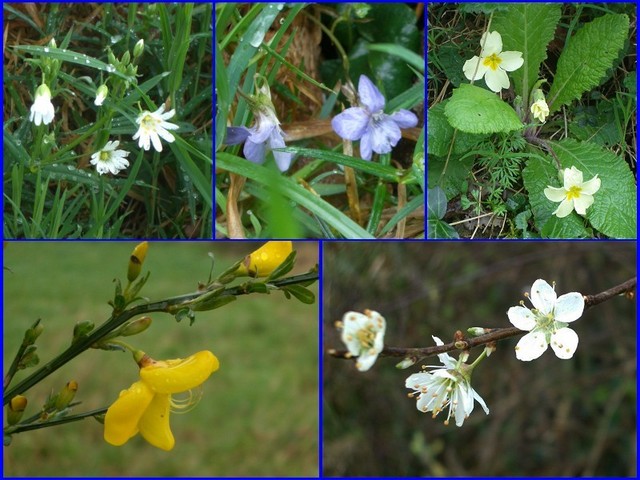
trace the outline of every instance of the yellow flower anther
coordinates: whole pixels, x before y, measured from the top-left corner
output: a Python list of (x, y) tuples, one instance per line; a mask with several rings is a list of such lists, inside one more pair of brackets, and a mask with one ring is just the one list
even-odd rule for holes
[(293, 250), (292, 241), (270, 241), (258, 249), (247, 256), (236, 272), (239, 275), (247, 275), (253, 277), (265, 277), (269, 275), (279, 266), (280, 266)]
[(167, 451), (174, 447), (175, 441), (170, 428), (169, 417), (172, 404), (171, 395), (198, 387), (219, 367), (218, 359), (210, 351), (201, 351), (187, 358), (161, 361), (155, 361), (146, 356), (141, 359), (140, 381), (134, 383), (129, 389), (122, 391), (119, 397), (108, 409), (105, 418), (104, 438), (109, 443), (116, 446), (122, 445), (139, 432), (152, 445)]
[(147, 253), (148, 247), (148, 242), (144, 241), (136, 246), (133, 251), (129, 259), (127, 277), (129, 282), (133, 282), (139, 275)]

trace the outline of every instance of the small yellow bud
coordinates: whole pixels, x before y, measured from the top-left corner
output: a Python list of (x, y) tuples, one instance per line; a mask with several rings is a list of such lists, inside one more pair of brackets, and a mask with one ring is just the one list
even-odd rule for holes
[(11, 399), (8, 405), (7, 412), (7, 421), (9, 425), (14, 425), (19, 422), (22, 417), (28, 403), (26, 397), (21, 395), (17, 395)]
[(239, 275), (247, 275), (253, 277), (267, 277), (279, 266), (280, 266), (293, 250), (291, 241), (270, 241), (246, 257), (242, 264), (238, 268), (236, 272)]
[(136, 246), (131, 255), (129, 260), (127, 276), (129, 282), (133, 282), (139, 275), (141, 270), (142, 265), (146, 257), (148, 246), (148, 242), (144, 241)]
[(78, 385), (76, 381), (72, 380), (67, 383), (63, 388), (58, 395), (56, 400), (55, 407), (58, 410), (62, 410), (68, 406), (74, 398), (76, 393), (78, 389)]

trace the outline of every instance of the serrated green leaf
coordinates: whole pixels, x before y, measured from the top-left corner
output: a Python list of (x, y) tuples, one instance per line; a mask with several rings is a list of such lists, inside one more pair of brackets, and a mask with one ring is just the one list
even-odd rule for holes
[(513, 108), (493, 93), (485, 89), (470, 84), (462, 84), (459, 88), (454, 90), (451, 98), (445, 107), (445, 114), (451, 126), (463, 132), (478, 134), (484, 134), (513, 131), (524, 128)]
[(471, 134), (459, 131), (453, 140), (455, 130), (449, 123), (445, 115), (444, 109), (449, 100), (447, 100), (434, 106), (428, 110), (428, 118), (427, 122), (428, 128), (428, 140), (427, 145), (429, 154), (443, 157), (447, 156), (450, 148), (451, 142), (455, 142), (452, 149), (452, 153), (455, 154), (466, 152), (485, 138), (485, 135)]
[(557, 110), (562, 106), (578, 98), (585, 92), (599, 85), (617, 57), (629, 33), (629, 20), (626, 14), (606, 14), (585, 25), (568, 41), (565, 49), (559, 57), (556, 74), (548, 96), (548, 102), (551, 113)]
[(499, 32), (503, 38), (503, 51), (518, 51), (523, 53), (524, 63), (522, 67), (510, 73), (514, 81), (514, 87), (517, 94), (522, 96), (525, 105), (529, 105), (528, 96), (532, 87), (538, 79), (541, 63), (547, 58), (546, 47), (553, 38), (557, 24), (560, 18), (561, 10), (561, 4), (521, 3), (516, 4), (508, 4), (509, 9), (502, 11), (496, 11), (493, 18), (491, 29)]

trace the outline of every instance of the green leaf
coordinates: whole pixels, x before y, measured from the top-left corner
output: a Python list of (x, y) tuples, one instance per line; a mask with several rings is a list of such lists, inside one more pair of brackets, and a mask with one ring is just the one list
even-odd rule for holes
[(459, 88), (455, 89), (451, 98), (445, 107), (445, 114), (451, 126), (467, 133), (484, 134), (513, 131), (524, 128), (513, 108), (503, 101), (495, 94), (485, 89), (470, 84), (462, 84)]
[(420, 72), (424, 72), (424, 58), (412, 51), (400, 45), (379, 43), (381, 44), (374, 44), (367, 47), (370, 51), (382, 52), (400, 58)]
[(446, 213), (447, 207), (447, 199), (443, 190), (439, 186), (428, 190), (428, 197), (427, 202), (428, 212), (427, 239), (454, 238), (460, 238), (456, 230), (445, 222), (441, 220)]
[[(595, 201), (592, 206), (587, 209), (586, 217), (595, 229), (611, 238), (636, 238), (637, 234), (636, 226), (637, 198), (636, 184), (632, 173), (624, 159), (617, 155), (592, 143), (568, 139), (561, 142), (553, 142), (552, 145), (563, 168), (574, 166), (583, 172), (584, 180), (589, 180), (597, 174), (601, 180), (601, 187), (594, 197)], [(550, 185), (559, 185), (559, 181)]]
[[(437, 185), (443, 188), (446, 194), (447, 198), (451, 199), (462, 193), (465, 182), (469, 175), (473, 166), (474, 160), (473, 156), (469, 156), (465, 159), (451, 158), (446, 166), (446, 171), (443, 178), (442, 173), (445, 166), (445, 159), (430, 157), (427, 163), (428, 170), (427, 177), (429, 181), (429, 186), (433, 187)], [(443, 181), (440, 183), (441, 176)]]
[(629, 20), (626, 14), (607, 14), (583, 26), (567, 43), (566, 47), (559, 57), (556, 74), (548, 96), (550, 112), (558, 110), (561, 106), (579, 98), (585, 92), (599, 85), (617, 57), (629, 33)]
[(254, 164), (242, 158), (223, 152), (218, 152), (216, 156), (216, 167), (251, 179), (259, 184), (266, 184), (277, 185), (282, 195), (318, 216), (346, 238), (358, 239), (367, 238), (367, 240), (374, 237), (344, 214), (321, 198), (310, 192), (290, 178), (283, 176), (264, 166)]
[[(602, 181), (600, 190), (594, 195), (594, 204), (587, 209), (586, 220), (601, 233), (613, 238), (636, 238), (636, 188), (634, 178), (625, 161), (620, 157), (591, 143), (568, 139), (561, 142), (554, 142), (550, 144), (554, 150), (562, 167), (567, 168), (574, 166), (583, 172), (584, 180), (589, 180), (597, 174)], [(585, 226), (585, 220), (574, 211), (567, 217), (559, 219), (552, 214), (559, 204), (549, 201), (544, 194), (544, 189), (548, 186), (560, 186), (557, 167), (550, 157), (530, 159), (523, 171), (525, 187), (529, 193), (529, 199), (537, 226), (543, 237), (552, 238), (582, 238), (592, 236)]]
[(304, 287), (300, 285), (290, 285), (286, 287), (282, 287), (282, 290), (289, 293), (295, 297), (301, 302), (305, 304), (313, 304), (315, 301), (315, 296), (313, 292)]
[(517, 94), (522, 96), (525, 104), (529, 105), (528, 98), (532, 87), (538, 79), (541, 64), (546, 58), (546, 47), (553, 38), (561, 13), (561, 4), (523, 3), (508, 4), (509, 8), (503, 11), (497, 11), (494, 15), (491, 29), (499, 32), (503, 38), (503, 51), (518, 51), (523, 53), (524, 63), (522, 67), (510, 73), (514, 81), (514, 87)]
[[(444, 101), (432, 107), (428, 111), (428, 139), (427, 146), (429, 155), (434, 155), (442, 157), (447, 157), (455, 130), (449, 123), (445, 115), (445, 107), (449, 100)], [(485, 136), (466, 133), (459, 130), (455, 137), (455, 142), (451, 153), (456, 154), (465, 152), (484, 139)]]

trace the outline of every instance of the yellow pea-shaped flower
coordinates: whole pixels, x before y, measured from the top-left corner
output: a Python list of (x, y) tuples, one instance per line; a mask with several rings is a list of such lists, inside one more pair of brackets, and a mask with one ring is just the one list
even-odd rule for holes
[(215, 371), (219, 368), (219, 363), (217, 358), (209, 351), (201, 351), (185, 359), (159, 361), (152, 365), (144, 367), (140, 371), (140, 378), (146, 383), (157, 393), (166, 394), (170, 394), (177, 393), (189, 390), (201, 384)]
[(171, 398), (169, 394), (156, 394), (141, 418), (139, 424), (139, 430), (144, 439), (152, 445), (167, 451), (171, 450), (175, 444), (175, 440), (170, 428), (169, 416), (170, 412), (170, 402)]
[(210, 351), (201, 351), (187, 358), (162, 361), (154, 361), (143, 353), (146, 364), (140, 370), (140, 380), (132, 385), (129, 389), (122, 391), (119, 397), (109, 408), (105, 416), (104, 438), (109, 443), (116, 446), (122, 445), (139, 432), (152, 445), (168, 451), (174, 447), (175, 440), (170, 428), (169, 420), (172, 403), (171, 394), (189, 390), (202, 384), (219, 366), (218, 359)]
[(292, 241), (270, 241), (246, 257), (242, 264), (238, 268), (237, 273), (240, 275), (248, 275), (254, 277), (265, 277), (269, 275), (279, 266), (280, 266), (293, 250)]
[(108, 408), (105, 418), (104, 438), (109, 443), (116, 446), (122, 445), (138, 433), (138, 424), (142, 416), (154, 397), (154, 392), (143, 381), (137, 381), (130, 388), (121, 392), (119, 398)]

